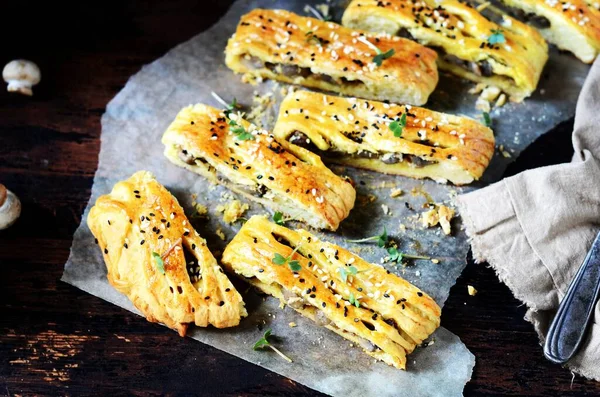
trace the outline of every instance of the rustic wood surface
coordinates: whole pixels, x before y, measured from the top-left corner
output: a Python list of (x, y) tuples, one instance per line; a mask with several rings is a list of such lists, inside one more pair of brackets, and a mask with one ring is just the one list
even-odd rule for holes
[[(162, 394), (241, 395), (316, 395), (315, 391), (191, 339), (179, 338), (175, 333), (59, 281), (74, 231), (89, 197), (100, 145), (100, 118), (108, 101), (124, 86), (128, 77), (175, 45), (209, 27), (225, 12), (231, 1), (206, 2), (182, 0), (168, 2), (131, 0), (77, 3), (47, 2), (43, 5), (24, 2), (3, 2), (0, 64), (22, 57), (38, 62), (44, 78), (32, 98), (0, 92), (0, 181), (22, 198), (23, 213), (17, 224), (0, 234), (0, 395), (105, 395), (109, 393), (145, 395)], [(478, 359), (473, 378), (464, 391), (468, 395), (600, 395), (600, 384), (572, 376), (570, 372), (545, 360), (532, 326), (523, 320), (525, 310), (487, 266), (470, 263), (454, 288), (444, 309), (442, 324), (460, 337)], [(570, 160), (570, 123), (565, 123), (536, 142), (510, 169), (512, 173), (537, 165)], [(476, 298), (467, 295), (468, 283), (480, 290)]]

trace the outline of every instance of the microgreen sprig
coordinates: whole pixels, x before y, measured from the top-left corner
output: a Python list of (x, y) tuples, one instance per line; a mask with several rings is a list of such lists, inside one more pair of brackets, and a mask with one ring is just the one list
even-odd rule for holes
[(502, 29), (492, 29), (491, 31), (492, 33), (488, 38), (487, 40), (490, 45), (505, 43), (506, 41), (504, 34)]
[(387, 232), (385, 227), (384, 225), (383, 233), (379, 235), (369, 237), (361, 239), (355, 240), (346, 240), (347, 242), (358, 243), (366, 242), (371, 241), (377, 241), (377, 245), (380, 247), (385, 247), (388, 242), (389, 236), (388, 238)]
[(273, 214), (272, 219), (277, 225), (284, 226), (286, 222), (290, 220), (292, 218), (286, 218), (284, 217), (282, 212), (277, 211)]
[(346, 283), (349, 275), (357, 275), (358, 273), (358, 269), (354, 266), (342, 266), (337, 269), (343, 282)]
[(329, 21), (331, 20), (331, 16), (327, 12), (323, 12), (323, 13), (319, 11), (313, 7), (307, 4), (304, 8), (304, 11), (312, 13), (316, 18), (325, 21)]
[(239, 124), (235, 121), (236, 120), (230, 119), (228, 123), (230, 127), (230, 131), (235, 134), (237, 139), (240, 140), (254, 140), (254, 136), (243, 127), (243, 126)]
[(259, 350), (264, 348), (267, 347), (271, 349), (284, 359), (290, 363), (292, 363), (292, 360), (278, 349), (271, 345), (268, 339), (271, 335), (272, 334), (272, 330), (271, 329), (267, 329), (262, 338), (260, 339), (254, 344), (253, 349), (255, 350)]
[(360, 36), (357, 40), (358, 40), (365, 44), (375, 51), (376, 55), (374, 56), (373, 61), (377, 66), (381, 66), (383, 61), (391, 57), (395, 54), (395, 50), (391, 49), (385, 52), (382, 51), (376, 46), (372, 43), (367, 40), (364, 36)]
[(406, 113), (403, 113), (399, 120), (391, 122), (389, 125), (389, 129), (393, 132), (394, 136), (398, 138), (402, 136), (403, 130), (406, 126)]
[(164, 262), (162, 258), (158, 253), (154, 252), (152, 252), (152, 256), (159, 271), (164, 275), (165, 273)]
[(401, 263), (403, 259), (429, 260), (431, 260), (431, 257), (413, 255), (407, 254), (401, 252), (395, 247), (389, 247), (387, 250), (389, 257), (388, 257), (391, 262)]
[(350, 303), (358, 308), (360, 307), (360, 303), (358, 299), (356, 298), (352, 292), (351, 292), (348, 300)]
[(296, 272), (301, 270), (301, 266), (298, 260), (291, 260), (293, 256), (297, 251), (301, 247), (298, 245), (287, 258), (277, 252), (272, 259), (272, 263), (276, 265), (283, 265), (287, 264), (292, 271)]
[(490, 116), (488, 112), (483, 112), (482, 117), (483, 117), (484, 125), (489, 128), (490, 127), (492, 126), (492, 121)]

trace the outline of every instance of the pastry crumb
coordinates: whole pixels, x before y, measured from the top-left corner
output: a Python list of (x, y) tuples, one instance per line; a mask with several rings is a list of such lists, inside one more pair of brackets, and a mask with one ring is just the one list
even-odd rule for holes
[(500, 88), (493, 86), (488, 86), (482, 90), (480, 96), (477, 98), (475, 108), (488, 113), (491, 109), (491, 102), (496, 101), (501, 94)]
[(238, 200), (234, 200), (224, 205), (220, 205), (216, 207), (216, 210), (221, 213), (223, 213), (223, 221), (229, 224), (231, 224), (235, 222), (242, 217), (243, 214), (249, 209), (249, 205)]
[(434, 208), (422, 214), (421, 221), (424, 227), (432, 227), (438, 224), (440, 225), (444, 233), (447, 235), (451, 234), (451, 226), (450, 222), (455, 214), (454, 210), (444, 205), (436, 205)]
[(289, 327), (293, 328), (298, 326), (297, 325), (295, 322), (290, 322), (289, 325)]
[(191, 216), (191, 218), (202, 218), (207, 217), (208, 213), (208, 210), (206, 206), (202, 204), (195, 202), (193, 203), (194, 211)]
[(225, 241), (226, 238), (224, 232), (220, 229), (222, 228), (218, 228), (215, 233), (221, 240)]
[(510, 153), (509, 152), (505, 150), (504, 145), (500, 145), (498, 148), (499, 152), (501, 153), (503, 157), (507, 158), (511, 158), (512, 157)]
[(395, 189), (390, 192), (390, 197), (393, 198), (399, 197), (403, 195), (403, 193), (402, 189)]
[(471, 296), (475, 296), (478, 292), (473, 286), (469, 285), (467, 287), (468, 290), (468, 294)]
[(439, 264), (440, 263), (439, 259), (432, 258), (431, 261), (431, 262), (435, 264)]
[(381, 207), (385, 215), (389, 215), (390, 214), (389, 207), (387, 205), (383, 204), (382, 203)]

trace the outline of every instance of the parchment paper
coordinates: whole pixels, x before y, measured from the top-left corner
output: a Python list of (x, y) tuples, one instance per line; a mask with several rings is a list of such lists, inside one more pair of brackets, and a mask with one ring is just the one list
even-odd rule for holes
[[(240, 16), (254, 7), (285, 8), (301, 14), (306, 3), (280, 0), (240, 0), (234, 4), (225, 17), (209, 30), (178, 46), (131, 78), (123, 90), (110, 102), (102, 119), (101, 150), (91, 198), (81, 224), (75, 233), (71, 254), (66, 264), (62, 280), (90, 293), (136, 313), (129, 300), (109, 286), (102, 257), (85, 222), (90, 207), (99, 195), (108, 193), (115, 183), (142, 169), (150, 170), (180, 201), (189, 216), (192, 212), (192, 194), (198, 194), (196, 201), (209, 207), (209, 219), (192, 222), (200, 234), (208, 240), (210, 249), (218, 254), (239, 229), (240, 224), (226, 225), (215, 210), (216, 206), (235, 197), (224, 188), (213, 186), (201, 177), (172, 165), (162, 154), (161, 134), (183, 106), (200, 102), (220, 106), (209, 94), (213, 90), (228, 101), (235, 97), (243, 104), (251, 105), (254, 90), (262, 94), (273, 91), (274, 83), (270, 82), (255, 87), (245, 84), (224, 66), (223, 53), (227, 39), (234, 31)], [(331, 233), (317, 233), (353, 250), (371, 262), (379, 262), (385, 253), (373, 246), (347, 243), (344, 239), (364, 237), (381, 233), (384, 225), (405, 252), (430, 255), (440, 260), (439, 264), (423, 260), (404, 266), (385, 266), (421, 288), (443, 305), (453, 284), (465, 266), (468, 243), (458, 218), (453, 222), (453, 236), (444, 236), (439, 229), (424, 229), (416, 222), (428, 195), (436, 202), (448, 201), (455, 193), (480, 187), (499, 179), (508, 163), (534, 139), (561, 121), (573, 115), (577, 96), (589, 68), (570, 56), (553, 51), (537, 93), (522, 104), (508, 104), (492, 113), (497, 142), (513, 155), (509, 159), (497, 153), (482, 180), (466, 189), (333, 166), (335, 172), (351, 176), (357, 183), (357, 206), (335, 235)], [(428, 347), (418, 348), (409, 358), (408, 371), (400, 371), (372, 359), (347, 341), (303, 318), (290, 309), (280, 310), (273, 298), (264, 299), (250, 292), (244, 295), (250, 315), (239, 327), (225, 330), (191, 328), (191, 337), (285, 376), (322, 392), (338, 396), (394, 396), (459, 396), (472, 373), (474, 357), (456, 336), (442, 327), (434, 334)], [(440, 83), (427, 106), (433, 109), (478, 117), (481, 113), (474, 108), (475, 97), (466, 93), (472, 84), (442, 75)], [(254, 352), (251, 347), (268, 326), (280, 337), (278, 344), (295, 362), (289, 364), (270, 352)], [(266, 209), (250, 202), (251, 208), (247, 215), (265, 213)], [(398, 199), (389, 197), (392, 188), (400, 188), (406, 193)], [(224, 230), (227, 242), (214, 235), (217, 228)], [(334, 18), (339, 20), (342, 8), (333, 8)], [(295, 329), (287, 326), (292, 321), (299, 325)], [(276, 115), (278, 104), (269, 111)]]

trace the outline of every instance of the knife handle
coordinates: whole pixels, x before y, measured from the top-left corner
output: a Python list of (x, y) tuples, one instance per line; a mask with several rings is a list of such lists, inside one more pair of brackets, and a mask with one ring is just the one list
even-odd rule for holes
[(600, 232), (594, 242), (584, 261), (570, 285), (566, 294), (561, 303), (547, 335), (544, 347), (544, 353), (547, 359), (558, 364), (564, 364), (577, 352), (582, 342), (594, 312), (595, 305), (598, 300), (600, 289)]

